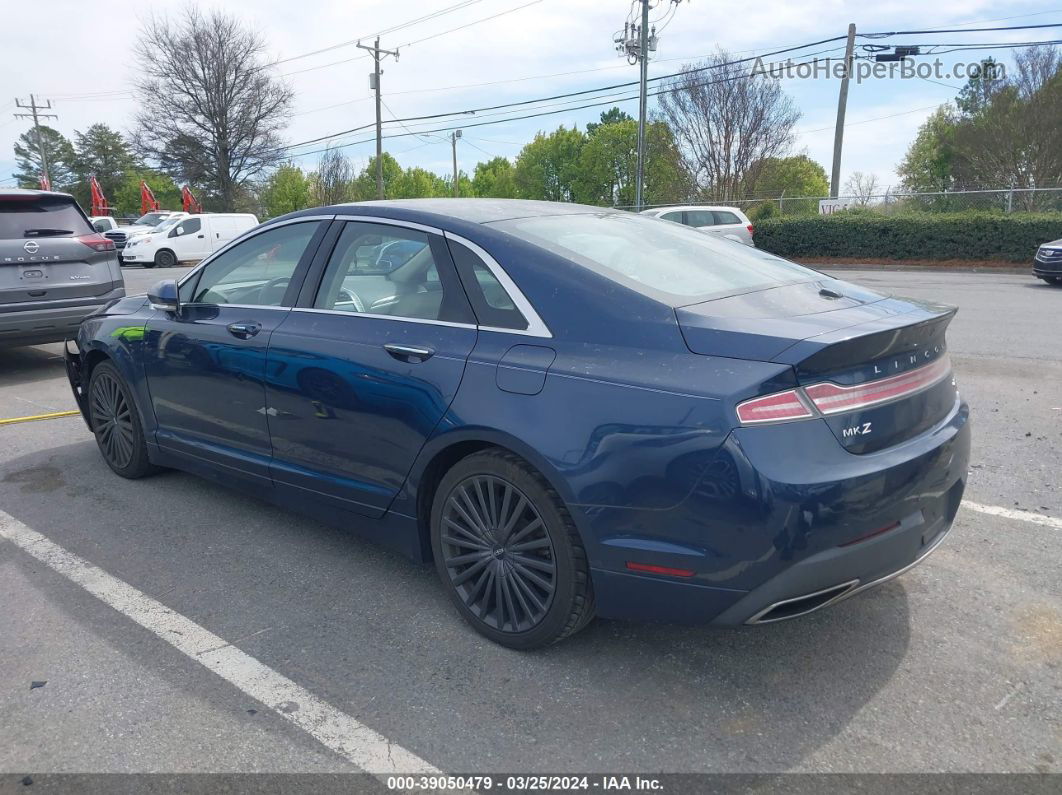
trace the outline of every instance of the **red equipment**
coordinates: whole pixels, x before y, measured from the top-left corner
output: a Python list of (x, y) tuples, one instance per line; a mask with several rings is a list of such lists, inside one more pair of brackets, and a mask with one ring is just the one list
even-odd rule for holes
[(150, 188), (145, 181), (141, 180), (141, 214), (160, 210), (159, 204)]
[(51, 189), (51, 184), (49, 178), (43, 175), (39, 176), (39, 182), (41, 190), (50, 191)]
[(186, 184), (181, 190), (182, 207), (184, 212), (197, 214), (202, 213), (202, 205), (191, 191), (190, 187)]
[(96, 177), (94, 175), (90, 177), (91, 209), (92, 216), (100, 216), (112, 214), (114, 208), (110, 206)]

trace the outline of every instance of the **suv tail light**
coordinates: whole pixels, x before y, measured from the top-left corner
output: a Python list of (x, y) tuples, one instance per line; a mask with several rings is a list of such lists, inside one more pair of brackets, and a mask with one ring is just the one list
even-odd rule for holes
[(747, 229), (750, 234), (750, 235), (754, 234), (754, 225), (750, 223), (750, 224), (747, 225)]
[(810, 418), (815, 415), (801, 397), (798, 390), (794, 389), (745, 401), (737, 406), (737, 414), (740, 421), (744, 424), (753, 424), (785, 421)]
[(81, 243), (98, 252), (112, 251), (116, 250), (115, 242), (98, 233), (91, 233), (78, 236), (76, 239)]

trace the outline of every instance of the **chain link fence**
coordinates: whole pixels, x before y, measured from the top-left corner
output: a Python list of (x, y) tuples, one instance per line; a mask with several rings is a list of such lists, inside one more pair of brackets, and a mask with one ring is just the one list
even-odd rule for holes
[(888, 192), (863, 195), (842, 195), (836, 198), (825, 196), (808, 197), (796, 196), (756, 196), (739, 199), (686, 203), (692, 205), (719, 205), (734, 206), (753, 216), (764, 214), (775, 215), (813, 215), (856, 209), (860, 209), (889, 214), (919, 212), (935, 213), (973, 211), (1012, 213), (1062, 212), (1062, 188), (1018, 188), (935, 192)]

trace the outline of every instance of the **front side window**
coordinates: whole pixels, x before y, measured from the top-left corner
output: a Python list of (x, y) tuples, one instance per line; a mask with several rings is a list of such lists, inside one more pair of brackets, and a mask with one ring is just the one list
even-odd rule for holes
[(175, 225), (178, 231), (178, 236), (183, 236), (199, 232), (202, 227), (201, 219), (196, 218), (192, 219), (185, 219), (176, 223)]
[(230, 248), (214, 259), (181, 287), (181, 301), (187, 303), (224, 304), (239, 304), (259, 306), (281, 306), (289, 285), (300, 261), (319, 225), (319, 220), (289, 224), (265, 231)]
[(490, 225), (561, 256), (641, 293), (674, 306), (687, 305), (723, 295), (822, 278), (819, 273), (753, 248), (739, 246), (689, 228), (671, 224), (660, 224), (639, 215), (603, 212), (595, 213), (531, 217), (494, 222)]
[(437, 261), (429, 235), (417, 230), (377, 223), (349, 222), (345, 226), (333, 250), (314, 304), (315, 308), (354, 313), (451, 322), (470, 322), (467, 303), (455, 274)]
[(93, 222), (93, 226), (96, 231), (101, 233), (103, 232), (110, 231), (112, 228), (110, 221), (105, 219), (101, 219)]

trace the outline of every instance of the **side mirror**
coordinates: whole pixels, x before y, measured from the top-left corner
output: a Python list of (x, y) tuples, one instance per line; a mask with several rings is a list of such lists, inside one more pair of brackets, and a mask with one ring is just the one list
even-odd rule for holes
[(168, 237), (176, 237), (184, 234), (183, 226), (177, 226), (169, 233)]
[(178, 286), (176, 280), (162, 280), (154, 285), (148, 292), (148, 300), (153, 308), (175, 313), (179, 312), (180, 304)]

